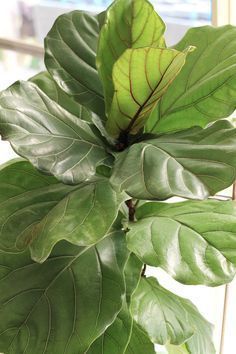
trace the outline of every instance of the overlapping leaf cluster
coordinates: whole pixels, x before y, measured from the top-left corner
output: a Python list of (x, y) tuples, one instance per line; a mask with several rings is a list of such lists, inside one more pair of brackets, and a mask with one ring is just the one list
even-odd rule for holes
[[(203, 27), (190, 30), (176, 46), (167, 49), (164, 37), (165, 25), (148, 0), (115, 0), (105, 13), (95, 15), (78, 10), (58, 17), (45, 41), (45, 63), (48, 71), (39, 74), (28, 81), (17, 82), (0, 94), (0, 134), (23, 159), (14, 160), (2, 166), (0, 172), (0, 351), (6, 354), (144, 354), (155, 354), (154, 344), (165, 345), (169, 353), (214, 354), (215, 350), (212, 341), (212, 328), (191, 302), (166, 290), (153, 278), (144, 276), (143, 264), (160, 267), (181, 283), (214, 286), (230, 282), (236, 273), (236, 207), (233, 201), (222, 202), (206, 198), (232, 185), (236, 178), (236, 130), (230, 122), (222, 119), (230, 115), (236, 108), (236, 27), (228, 26), (219, 28)], [(172, 204), (164, 201), (174, 196), (191, 200)]]

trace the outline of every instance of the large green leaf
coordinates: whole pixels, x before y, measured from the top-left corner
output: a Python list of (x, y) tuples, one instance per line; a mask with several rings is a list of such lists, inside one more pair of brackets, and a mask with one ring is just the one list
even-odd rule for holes
[(82, 184), (74, 187), (58, 183), (55, 178), (45, 176), (36, 170), (26, 161), (13, 162), (2, 167), (0, 171), (0, 249), (7, 252), (20, 252), (30, 245), (31, 255), (36, 261), (41, 262), (47, 258), (55, 244), (61, 240), (66, 240), (76, 245), (83, 246), (88, 246), (94, 244), (112, 232), (111, 228), (117, 216), (121, 202), (126, 199), (125, 195), (117, 195), (110, 185), (108, 180), (104, 179), (90, 184)]
[(135, 135), (143, 127), (150, 114), (159, 100), (180, 71), (185, 62), (188, 52), (192, 50), (191, 47), (185, 51), (181, 52), (171, 49), (156, 48), (144, 47), (146, 48), (130, 49), (126, 50), (122, 56), (115, 63), (113, 69), (113, 80), (115, 91), (110, 112), (106, 125), (108, 132), (113, 136), (118, 138), (121, 133), (128, 132)]
[(235, 273), (236, 259), (236, 203), (231, 201), (218, 201), (210, 200), (208, 201), (195, 202), (190, 201), (172, 204), (154, 202), (143, 205), (137, 213), (140, 218), (137, 222), (129, 225), (130, 230), (128, 234), (128, 245), (129, 249), (139, 256), (142, 261), (153, 266), (160, 266), (169, 273), (177, 280), (186, 284), (204, 284), (210, 286), (219, 285), (231, 281)]
[(96, 167), (104, 161), (109, 156), (104, 149), (103, 141), (95, 134), (91, 125), (68, 112), (50, 98), (34, 84), (29, 82), (18, 82), (0, 94), (0, 133), (4, 139), (9, 140), (14, 150), (20, 155), (26, 158), (37, 168), (43, 171), (54, 175), (65, 183), (71, 184), (75, 184), (93, 177), (96, 172)]
[(72, 114), (76, 116), (81, 119), (85, 120), (92, 123), (92, 113), (85, 107), (81, 105), (59, 87), (56, 83), (52, 78), (48, 72), (41, 72), (30, 79), (30, 81), (36, 84), (50, 99), (54, 101)]
[(131, 306), (131, 312), (135, 320), (148, 335), (152, 342), (163, 345), (167, 343), (175, 344), (177, 345), (182, 343), (193, 335), (194, 331), (192, 322), (188, 312), (189, 308), (187, 308), (188, 300), (182, 298), (168, 291), (159, 285), (155, 278), (150, 277), (141, 279), (138, 287), (132, 297)]
[(106, 15), (105, 23), (101, 30), (99, 40), (97, 59), (97, 65), (100, 76), (102, 80), (104, 89), (107, 113), (110, 111), (114, 90), (112, 79), (112, 74), (113, 66), (118, 59), (127, 48), (154, 47), (160, 47), (164, 46), (163, 34), (165, 30), (165, 25), (161, 18), (158, 16), (153, 7), (147, 0), (116, 0), (108, 9)]
[[(161, 287), (158, 283), (155, 278), (142, 278), (138, 288), (133, 296), (131, 308), (135, 319), (152, 340), (160, 344), (166, 344), (169, 350), (168, 352), (174, 354), (188, 353), (193, 354), (215, 354), (215, 349), (212, 340), (212, 325), (204, 319), (195, 306), (188, 300), (180, 297)], [(175, 347), (171, 344), (177, 345), (181, 344), (181, 346)]]
[(105, 114), (103, 91), (96, 67), (96, 56), (98, 37), (100, 30), (100, 21), (101, 17), (81, 11), (74, 11), (69, 13), (62, 15), (57, 19), (45, 40), (45, 64), (48, 70), (62, 90), (72, 96), (80, 103), (84, 105), (99, 115), (103, 117)]
[(232, 184), (236, 178), (236, 131), (230, 123), (224, 120), (219, 121), (204, 129), (195, 127), (179, 133), (168, 134), (134, 144), (128, 149), (118, 154), (111, 180), (112, 185), (119, 190), (125, 190), (127, 193), (135, 198), (146, 199), (156, 199), (163, 200), (173, 196), (177, 196), (194, 199), (202, 199), (217, 192), (226, 188)]
[(190, 29), (185, 36), (174, 48), (180, 51), (189, 45), (193, 45), (197, 47), (194, 53), (188, 56), (186, 64), (174, 82), (160, 101), (157, 114), (152, 116), (152, 119), (147, 122), (148, 131), (161, 132), (181, 130), (198, 125), (203, 127), (209, 122), (226, 117), (233, 113), (236, 107), (236, 27), (228, 25), (223, 27), (216, 28), (208, 26), (204, 27)]
[(126, 354), (156, 354), (153, 343), (152, 343), (148, 337), (138, 325), (134, 322), (133, 325), (132, 332), (129, 344), (125, 353)]
[(123, 276), (123, 269), (127, 254), (124, 239), (119, 233), (112, 238), (107, 238), (95, 247), (85, 248), (79, 248), (64, 242), (57, 245), (50, 258), (42, 265), (32, 262), (27, 254), (14, 255), (0, 252), (0, 285), (1, 289), (0, 298), (0, 351), (6, 353), (30, 354), (35, 353), (39, 354), (54, 353), (73, 354), (84, 353), (90, 346), (105, 330), (108, 326), (112, 324), (121, 308), (125, 292), (125, 286)]
[(91, 347), (86, 354), (122, 354), (126, 353), (126, 349), (130, 340), (131, 333), (132, 331), (133, 321), (126, 303), (124, 303), (122, 309), (117, 316), (116, 320), (113, 323), (105, 332), (105, 333), (94, 342)]

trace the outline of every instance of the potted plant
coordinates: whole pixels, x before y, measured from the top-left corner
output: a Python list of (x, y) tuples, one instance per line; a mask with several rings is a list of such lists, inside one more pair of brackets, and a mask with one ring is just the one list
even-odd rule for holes
[[(209, 197), (232, 185), (236, 176), (236, 131), (230, 121), (224, 119), (233, 113), (236, 106), (236, 28), (231, 26), (215, 28), (209, 26), (191, 29), (176, 46), (167, 49), (164, 37), (165, 25), (147, 0), (115, 0), (106, 12), (96, 15), (79, 10), (59, 16), (45, 40), (45, 63), (48, 71), (39, 74), (28, 81), (17, 82), (0, 94), (0, 131), (2, 138), (8, 140), (16, 153), (22, 157), (2, 165), (0, 173), (0, 351), (6, 354), (123, 354), (155, 354), (154, 343), (165, 345), (169, 353), (213, 354), (212, 328), (189, 300), (180, 297), (163, 288), (156, 279), (145, 275), (146, 265), (160, 267), (181, 283), (215, 286), (231, 282), (236, 272), (236, 214), (234, 201), (219, 201)], [(181, 197), (183, 201), (171, 203), (169, 199), (176, 196)]]

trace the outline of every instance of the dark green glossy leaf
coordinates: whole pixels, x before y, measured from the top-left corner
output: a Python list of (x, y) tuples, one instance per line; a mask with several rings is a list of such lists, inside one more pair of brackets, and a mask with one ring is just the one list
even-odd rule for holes
[(30, 79), (30, 81), (34, 83), (52, 100), (69, 112), (79, 118), (92, 123), (92, 113), (85, 107), (81, 105), (65, 92), (61, 89), (53, 79), (48, 72), (41, 72)]
[(175, 196), (193, 199), (202, 199), (217, 192), (226, 188), (232, 184), (236, 178), (236, 131), (230, 123), (224, 120), (215, 123), (204, 129), (198, 128), (194, 128), (181, 132), (163, 135), (153, 139), (134, 144), (128, 149), (121, 153), (117, 154), (117, 158), (111, 179), (111, 182), (116, 189), (125, 191), (134, 198), (147, 199), (156, 199), (163, 200)]
[(104, 179), (90, 184), (84, 184), (73, 187), (59, 183), (52, 177), (45, 176), (36, 170), (26, 161), (14, 162), (2, 167), (0, 171), (0, 226), (1, 230), (0, 243), (0, 249), (7, 252), (20, 252), (30, 245), (31, 255), (36, 261), (41, 262), (47, 258), (55, 244), (61, 240), (66, 240), (76, 245), (83, 246), (88, 246), (94, 244), (112, 232), (111, 228), (117, 216), (121, 203), (126, 199), (125, 195), (117, 195), (111, 187), (108, 180)]
[(133, 323), (130, 313), (125, 302), (122, 309), (119, 313), (116, 319), (113, 323), (98, 340), (96, 340), (86, 354), (122, 354), (126, 353), (126, 349), (128, 345), (130, 339)]
[(160, 266), (177, 280), (186, 284), (204, 284), (210, 286), (215, 286), (231, 281), (235, 273), (236, 259), (236, 203), (231, 201), (220, 201), (208, 200), (210, 201), (195, 202), (187, 201), (187, 202), (171, 204), (157, 203), (149, 203), (141, 207), (138, 214), (142, 218), (135, 223), (129, 225), (130, 231), (128, 234), (128, 246), (131, 251), (138, 255), (143, 262), (153, 266)]
[(37, 168), (47, 173), (52, 174), (65, 183), (72, 184), (76, 184), (92, 178), (96, 172), (96, 167), (104, 161), (109, 156), (106, 152), (102, 141), (94, 132), (91, 125), (87, 122), (73, 115), (64, 109), (42, 91), (35, 84), (28, 82), (18, 82), (0, 94), (0, 133), (4, 139), (9, 140), (14, 150), (20, 155), (26, 158)]
[(153, 343), (152, 343), (148, 337), (134, 321), (133, 325), (132, 332), (129, 344), (125, 353), (126, 354), (156, 354)]
[[(98, 340), (94, 342), (90, 349), (88, 350), (87, 354), (122, 354), (126, 353), (126, 350), (129, 344), (129, 353), (131, 351), (131, 347), (136, 348), (135, 352), (142, 349), (143, 350), (150, 347), (149, 339), (144, 340), (144, 335), (141, 336), (140, 340), (137, 340), (137, 337), (141, 332), (134, 323), (129, 310), (130, 300), (133, 293), (137, 287), (139, 282), (141, 273), (142, 265), (141, 261), (133, 254), (130, 254), (125, 266), (124, 271), (126, 287), (126, 299), (124, 300), (123, 307), (121, 311), (118, 315), (116, 319), (113, 323)], [(129, 343), (132, 337), (132, 339), (130, 346)], [(137, 345), (141, 345), (140, 349)]]
[(118, 59), (127, 48), (156, 47), (165, 46), (163, 38), (163, 34), (165, 30), (165, 25), (161, 18), (158, 16), (150, 2), (146, 0), (115, 0), (107, 10), (105, 22), (100, 34), (97, 59), (98, 70), (103, 83), (105, 96), (107, 113), (109, 113), (114, 92), (114, 89), (112, 81), (112, 74), (113, 66)]
[(143, 127), (150, 114), (171, 83), (179, 73), (185, 62), (188, 52), (192, 50), (191, 47), (182, 52), (170, 49), (156, 48), (144, 47), (146, 48), (130, 49), (126, 50), (122, 56), (114, 64), (112, 77), (114, 85), (115, 92), (110, 111), (106, 125), (108, 132), (113, 136), (118, 138), (121, 133), (128, 132), (135, 135)]
[(184, 37), (174, 48), (180, 51), (190, 45), (197, 46), (195, 52), (189, 56), (183, 69), (174, 82), (160, 101), (157, 114), (150, 119), (147, 123), (147, 127), (148, 131), (157, 132), (163, 132), (181, 130), (198, 125), (204, 127), (210, 122), (222, 118), (226, 117), (233, 113), (236, 107), (236, 27), (229, 25), (217, 28), (208, 26), (190, 29)]
[(0, 298), (0, 351), (6, 353), (30, 354), (35, 353), (39, 354), (52, 353), (75, 354), (86, 352), (91, 345), (115, 319), (121, 308), (125, 292), (125, 286), (123, 276), (123, 269), (127, 254), (123, 236), (118, 233), (115, 237), (107, 238), (95, 247), (85, 248), (78, 248), (65, 242), (58, 245), (48, 260), (42, 265), (32, 262), (27, 254), (14, 255), (0, 252), (0, 285), (1, 289)]
[(45, 39), (45, 64), (48, 70), (62, 90), (74, 97), (77, 101), (90, 109), (99, 115), (104, 117), (105, 113), (103, 91), (98, 75), (96, 67), (96, 55), (98, 38), (100, 30), (100, 23), (101, 17), (82, 11), (72, 11), (72, 12), (59, 16)]
[(148, 335), (152, 342), (163, 345), (169, 343), (178, 345), (183, 343), (184, 341), (192, 336), (194, 332), (192, 323), (188, 313), (189, 308), (186, 308), (186, 304), (188, 304), (188, 300), (182, 298), (168, 291), (159, 285), (155, 278), (143, 278), (141, 279), (138, 287), (132, 297), (131, 306), (131, 312), (135, 320)]

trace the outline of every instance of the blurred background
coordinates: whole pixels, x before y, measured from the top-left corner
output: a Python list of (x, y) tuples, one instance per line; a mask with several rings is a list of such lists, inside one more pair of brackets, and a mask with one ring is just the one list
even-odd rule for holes
[[(12, 83), (16, 78), (25, 79), (33, 75), (44, 68), (43, 59), (42, 55), (33, 56), (29, 54), (21, 54), (3, 49), (1, 49), (1, 41), (6, 44), (6, 39), (20, 41), (38, 46), (43, 46), (43, 40), (56, 18), (61, 14), (76, 9), (78, 9), (95, 12), (100, 12), (110, 5), (111, 0), (8, 0), (3, 2), (0, 14), (0, 90)], [(154, 0), (152, 2), (161, 16), (167, 24), (166, 40), (169, 45), (176, 43), (183, 35), (189, 27), (211, 24), (211, 0)]]
[[(44, 70), (43, 55), (43, 40), (55, 20), (60, 14), (77, 9), (95, 12), (100, 12), (110, 5), (111, 1), (107, 0), (5, 0), (1, 2), (0, 21), (0, 89), (4, 89), (18, 79), (26, 80), (40, 71)], [(196, 304), (203, 315), (215, 325), (214, 339), (218, 354), (233, 354), (234, 340), (236, 336), (236, 281), (227, 287), (209, 288), (202, 286), (184, 286), (176, 282), (160, 269), (148, 268), (148, 274), (156, 276), (162, 285), (182, 296), (189, 298)], [(151, 0), (157, 11), (167, 24), (166, 38), (168, 46), (178, 42), (188, 28), (210, 24), (223, 24), (235, 21), (232, 16), (236, 17), (236, 12), (232, 10), (236, 4), (236, 0)], [(0, 141), (0, 164), (15, 156), (8, 143)], [(229, 198), (233, 190), (229, 189), (221, 193)], [(159, 348), (161, 352), (165, 352), (163, 348)]]

